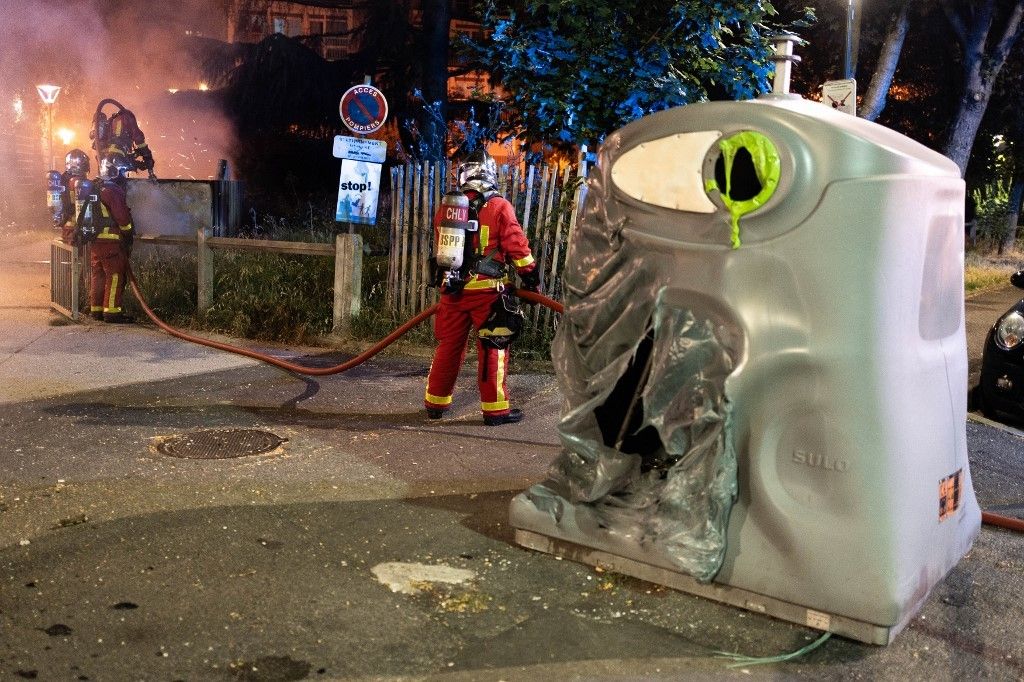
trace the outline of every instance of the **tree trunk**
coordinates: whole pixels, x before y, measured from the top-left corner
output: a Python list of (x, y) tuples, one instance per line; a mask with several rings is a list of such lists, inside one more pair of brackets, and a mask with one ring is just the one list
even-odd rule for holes
[(1007, 231), (1003, 241), (1000, 246), (999, 253), (1001, 254), (1005, 251), (1009, 251), (1014, 248), (1017, 238), (1017, 226), (1021, 208), (1022, 200), (1024, 200), (1024, 174), (1015, 174), (1011, 188), (1008, 206)]
[[(942, 0), (943, 8), (960, 45), (963, 59), (964, 88), (944, 154), (958, 165), (963, 177), (969, 160), (972, 147), (990, 98), (994, 82), (1021, 32), (1024, 0), (1016, 0), (1011, 3), (1001, 2), (997, 5), (996, 0), (978, 0), (966, 6), (949, 0)], [(991, 47), (988, 40), (998, 13), (1002, 25), (996, 30)], [(999, 15), (998, 9), (1006, 9), (1008, 16)]]
[(987, 84), (983, 84), (980, 77), (972, 79), (976, 85), (965, 87), (965, 92), (961, 96), (958, 108), (944, 152), (946, 156), (957, 164), (963, 177), (968, 163), (973, 145), (975, 139), (991, 95), (991, 80)]
[(447, 93), (449, 45), (449, 33), (451, 17), (450, 0), (423, 0), (424, 63), (423, 68), (423, 94), (427, 109), (424, 113), (421, 129), (422, 133), (423, 150), (427, 159), (438, 160), (444, 158), (446, 151), (448, 98)]
[(873, 122), (885, 107), (887, 94), (892, 82), (909, 26), (909, 0), (903, 0), (898, 7), (896, 15), (883, 43), (875, 70), (861, 104), (860, 116)]

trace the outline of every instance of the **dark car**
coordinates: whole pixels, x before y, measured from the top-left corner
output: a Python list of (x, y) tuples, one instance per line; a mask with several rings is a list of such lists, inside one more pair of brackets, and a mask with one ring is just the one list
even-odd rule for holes
[[(1007, 420), (1019, 424), (1024, 422), (1024, 298), (1000, 316), (988, 333), (983, 351), (981, 375), (978, 389), (982, 413), (992, 418)], [(1010, 281), (1014, 286), (1024, 289), (1024, 271), (1018, 271), (1011, 276)]]

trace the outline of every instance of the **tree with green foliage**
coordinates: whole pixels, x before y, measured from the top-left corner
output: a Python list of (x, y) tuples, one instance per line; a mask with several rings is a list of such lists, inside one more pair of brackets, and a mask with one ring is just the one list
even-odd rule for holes
[(993, 88), (990, 101), (979, 129), (965, 177), (969, 187), (975, 186), (980, 226), (989, 228), (987, 232), (978, 231), (987, 237), (997, 239), (1000, 253), (1012, 249), (1016, 243), (1022, 202), (1024, 198), (1024, 111), (1020, 106), (1020, 93), (1024, 87), (1024, 53), (1016, 49), (1010, 56)]
[(569, 144), (598, 141), (620, 126), (652, 112), (707, 99), (748, 99), (767, 90), (773, 69), (771, 35), (785, 30), (769, 0), (737, 0), (733, 2), (706, 2), (702, 0), (654, 0), (639, 5), (615, 0), (580, 0), (552, 2), (517, 0), (497, 6), (496, 0), (486, 0), (483, 25), (493, 33), (485, 41), (468, 44), (468, 53), (512, 94), (521, 133), (530, 138)]

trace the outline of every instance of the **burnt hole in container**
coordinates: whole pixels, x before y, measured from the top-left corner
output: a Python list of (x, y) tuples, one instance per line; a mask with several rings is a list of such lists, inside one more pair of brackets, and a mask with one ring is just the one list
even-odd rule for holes
[[(758, 178), (751, 154), (746, 148), (739, 148), (734, 156), (731, 171), (728, 196), (732, 201), (746, 201), (758, 195), (762, 191), (763, 186)], [(720, 155), (715, 164), (715, 180), (721, 192), (725, 195), (726, 181), (725, 164), (724, 157)]]
[(638, 454), (642, 456), (645, 469), (650, 467), (648, 462), (664, 450), (657, 431), (653, 426), (643, 426), (644, 407), (642, 394), (647, 381), (654, 338), (653, 331), (649, 331), (639, 345), (632, 359), (605, 402), (594, 410), (604, 444), (627, 454)]

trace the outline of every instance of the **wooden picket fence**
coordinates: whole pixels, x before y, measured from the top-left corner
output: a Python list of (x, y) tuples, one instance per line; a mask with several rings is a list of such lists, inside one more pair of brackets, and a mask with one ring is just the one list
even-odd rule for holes
[[(418, 313), (438, 301), (438, 290), (429, 286), (430, 267), (429, 260), (433, 254), (433, 217), (442, 196), (454, 184), (453, 167), (447, 162), (424, 162), (395, 166), (391, 171), (390, 261), (388, 270), (387, 299), (389, 307), (407, 315)], [(499, 166), (499, 190), (513, 205), (539, 265), (545, 294), (557, 299), (561, 296), (561, 278), (568, 239), (575, 227), (576, 213), (587, 165), (585, 148), (575, 166)], [(533, 323), (552, 324), (552, 312), (533, 305)]]

